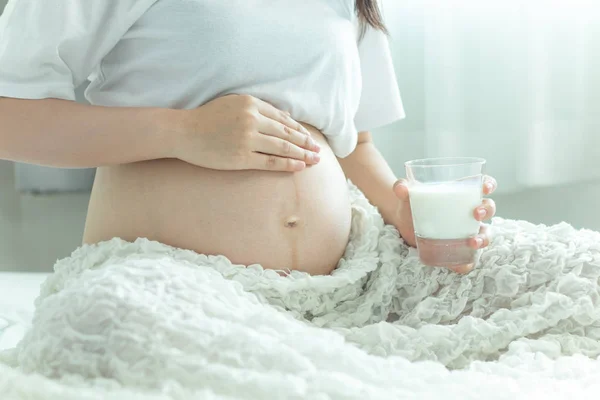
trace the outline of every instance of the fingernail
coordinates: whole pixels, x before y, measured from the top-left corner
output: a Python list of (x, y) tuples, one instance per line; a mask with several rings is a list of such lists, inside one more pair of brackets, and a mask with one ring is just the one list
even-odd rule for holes
[(312, 157), (314, 162), (317, 163), (319, 162), (321, 158), (319, 154), (315, 153), (313, 153)]
[(486, 216), (487, 212), (484, 208), (479, 208), (481, 209), (478, 209), (477, 213), (480, 218), (484, 218)]
[(318, 143), (317, 144), (314, 140), (312, 141), (313, 147), (317, 152), (320, 152), (321, 150), (321, 148)]
[(489, 193), (490, 192), (493, 190), (493, 185), (490, 183), (486, 183), (485, 185)]
[(477, 247), (481, 247), (483, 244), (483, 239), (481, 237), (477, 237), (475, 240), (477, 245)]

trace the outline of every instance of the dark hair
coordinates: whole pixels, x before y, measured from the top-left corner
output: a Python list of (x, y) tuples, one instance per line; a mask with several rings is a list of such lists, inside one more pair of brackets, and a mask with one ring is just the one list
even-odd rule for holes
[(385, 27), (380, 9), (377, 0), (356, 0), (355, 8), (360, 22), (362, 31), (360, 36), (364, 35), (366, 28), (370, 26), (387, 34), (388, 34), (387, 28)]

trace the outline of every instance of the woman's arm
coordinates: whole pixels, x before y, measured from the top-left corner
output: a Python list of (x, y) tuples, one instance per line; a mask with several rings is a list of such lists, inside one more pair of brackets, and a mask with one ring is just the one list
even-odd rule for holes
[(415, 246), (412, 223), (401, 224), (398, 216), (403, 206), (410, 213), (409, 201), (400, 201), (392, 189), (397, 179), (395, 175), (375, 145), (369, 132), (359, 132), (358, 143), (354, 153), (343, 159), (338, 159), (346, 175), (365, 195), (370, 202), (379, 210), (386, 224), (394, 225), (409, 245)]
[(381, 154), (375, 146), (372, 140), (372, 135), (368, 132), (361, 132), (359, 134), (357, 147), (353, 153), (344, 159), (338, 159), (347, 177), (362, 191), (372, 204), (376, 206), (387, 224), (393, 224), (398, 207), (398, 199), (391, 189), (397, 180), (395, 175)]
[[(370, 133), (362, 131), (359, 135), (358, 144), (354, 152), (349, 156), (339, 161), (347, 177), (362, 191), (372, 204), (378, 208), (385, 222), (396, 227), (405, 242), (411, 246), (416, 246), (408, 189), (404, 180), (398, 180), (385, 160), (374, 144)], [(484, 199), (481, 206), (476, 208), (473, 213), (474, 218), (480, 221), (491, 218), (497, 210), (492, 199)], [(471, 245), (478, 248), (485, 247), (489, 244), (489, 237), (484, 226), (478, 236), (472, 239)], [(490, 177), (485, 177), (483, 194), (491, 194), (496, 188), (496, 181)]]
[(169, 121), (171, 117), (169, 110), (150, 108), (118, 108), (90, 106), (60, 99), (28, 100), (0, 98), (0, 159), (57, 167), (76, 168), (96, 167), (106, 165), (119, 164), (163, 158), (171, 153), (173, 141), (169, 131)]
[(295, 172), (320, 161), (317, 153), (320, 149), (303, 127), (286, 113), (258, 99), (248, 96), (231, 95), (218, 98), (198, 108), (190, 110), (178, 110), (159, 108), (136, 108), (91, 106), (60, 99), (26, 100), (0, 97), (0, 159), (58, 167), (79, 168), (129, 163), (164, 158), (178, 158), (191, 164), (207, 168), (227, 170), (251, 169)]

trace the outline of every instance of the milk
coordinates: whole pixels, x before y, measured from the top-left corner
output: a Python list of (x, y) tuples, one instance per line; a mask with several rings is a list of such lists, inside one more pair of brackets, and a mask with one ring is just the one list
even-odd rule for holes
[(482, 197), (482, 187), (481, 176), (470, 180), (444, 183), (411, 183), (409, 187), (410, 202), (415, 230), (415, 234), (419, 237), (430, 239), (458, 239), (471, 237), (478, 233), (481, 223), (474, 218), (474, 210), (481, 205)]

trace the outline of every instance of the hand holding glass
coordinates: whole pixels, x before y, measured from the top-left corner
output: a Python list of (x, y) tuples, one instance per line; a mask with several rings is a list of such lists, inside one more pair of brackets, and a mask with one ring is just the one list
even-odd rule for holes
[(481, 205), (482, 197), (484, 159), (463, 157), (461, 158), (435, 158), (409, 161), (405, 164), (408, 181), (410, 201), (417, 246), (421, 262), (427, 266), (452, 267), (474, 264), (477, 250), (469, 246), (469, 239), (477, 235), (480, 229), (480, 222), (473, 217), (474, 209)]

